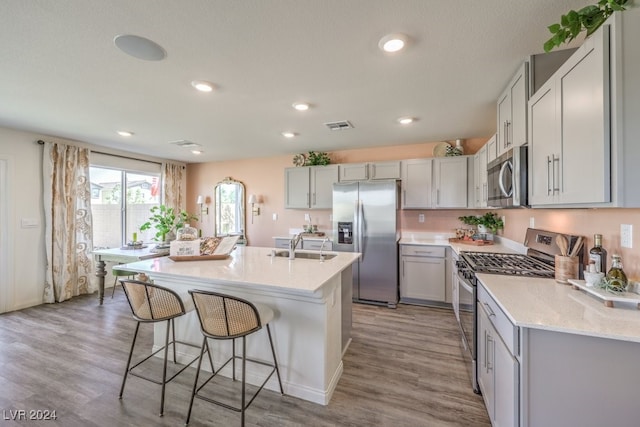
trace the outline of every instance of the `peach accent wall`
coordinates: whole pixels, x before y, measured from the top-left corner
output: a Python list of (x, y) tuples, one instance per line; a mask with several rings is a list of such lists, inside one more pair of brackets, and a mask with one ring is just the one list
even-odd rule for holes
[[(296, 210), (284, 209), (284, 168), (291, 166), (291, 155), (277, 157), (196, 164), (190, 164), (187, 168), (187, 209), (193, 212), (197, 211), (196, 200), (198, 193), (212, 200), (214, 185), (227, 176), (244, 182), (248, 194), (262, 195), (261, 213), (251, 225), (250, 207), (247, 207), (247, 235), (250, 245), (272, 247), (274, 236), (289, 236), (289, 228), (301, 228), (304, 223), (304, 214), (308, 212), (321, 231), (331, 231), (330, 210)], [(611, 254), (618, 253), (622, 256), (625, 271), (630, 278), (640, 279), (640, 209), (511, 209), (497, 211), (499, 215), (505, 216), (506, 225), (501, 234), (514, 241), (523, 242), (530, 217), (534, 218), (536, 228), (585, 236), (587, 249), (593, 245), (593, 233), (603, 234), (603, 244), (609, 255), (607, 266), (611, 265)], [(332, 163), (347, 163), (431, 157), (435, 142), (418, 144), (331, 152)], [(451, 232), (462, 225), (457, 218), (462, 215), (481, 214), (483, 210), (403, 210), (401, 214), (401, 227), (403, 231), (432, 231)], [(634, 225), (633, 249), (620, 249), (620, 227), (622, 223)], [(485, 143), (488, 138), (465, 139), (465, 154), (473, 154)], [(204, 235), (213, 235), (213, 206), (209, 203), (210, 215), (204, 216), (201, 225)], [(425, 223), (419, 223), (417, 217), (422, 212), (425, 216)], [(271, 217), (274, 213), (279, 217), (275, 222)]]

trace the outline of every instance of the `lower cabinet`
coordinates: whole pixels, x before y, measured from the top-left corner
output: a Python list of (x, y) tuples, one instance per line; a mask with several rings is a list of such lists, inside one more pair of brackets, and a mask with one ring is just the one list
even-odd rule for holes
[[(333, 248), (332, 242), (330, 240), (324, 243), (323, 247), (323, 239), (305, 239), (303, 238), (301, 246), (298, 247), (298, 249), (311, 250), (318, 250), (331, 251)], [(274, 240), (274, 247), (282, 249), (289, 249), (291, 240), (290, 238), (276, 237)]]
[(518, 328), (513, 325), (481, 285), (479, 285), (477, 309), (478, 317), (477, 357), (478, 371), (478, 381), (489, 416), (493, 426), (519, 426), (519, 363), (514, 354), (518, 344)]
[(410, 245), (400, 245), (400, 254), (401, 258), (400, 265), (400, 302), (435, 302), (444, 303), (446, 299), (446, 248), (438, 246)]

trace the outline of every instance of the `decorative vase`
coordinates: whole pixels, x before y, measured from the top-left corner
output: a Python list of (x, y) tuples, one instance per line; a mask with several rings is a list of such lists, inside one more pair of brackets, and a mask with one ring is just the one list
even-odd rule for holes
[(461, 139), (457, 139), (456, 141), (455, 150), (456, 148), (458, 152), (459, 150), (460, 155), (463, 155), (464, 153), (464, 148), (462, 145), (462, 141)]

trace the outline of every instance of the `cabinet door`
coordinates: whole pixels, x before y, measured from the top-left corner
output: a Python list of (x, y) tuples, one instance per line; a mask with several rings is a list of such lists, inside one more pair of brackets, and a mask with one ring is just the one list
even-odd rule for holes
[(274, 247), (276, 248), (285, 249), (289, 249), (291, 239), (283, 238), (275, 238), (274, 241)]
[(497, 134), (496, 134), (488, 140), (486, 144), (487, 150), (487, 163), (488, 163), (494, 160), (497, 156)]
[(315, 166), (310, 168), (311, 176), (311, 181), (310, 186), (311, 190), (310, 201), (310, 207), (316, 209), (331, 209), (333, 202), (333, 184), (339, 181), (339, 169), (338, 165), (329, 165), (325, 166)]
[(511, 121), (508, 128), (509, 134), (509, 141), (508, 148), (512, 148), (516, 146), (520, 146), (527, 143), (527, 112), (528, 90), (528, 63), (524, 62), (514, 79), (512, 80), (510, 88), (511, 100)]
[(480, 207), (487, 207), (488, 201), (488, 191), (487, 154), (487, 145), (486, 145), (478, 151), (478, 167), (481, 169), (478, 171), (478, 175), (480, 183)]
[(414, 159), (402, 161), (402, 208), (432, 208), (432, 203), (431, 197), (432, 193), (432, 159)]
[(400, 297), (432, 301), (445, 302), (445, 258), (440, 258), (422, 257), (402, 256), (402, 270), (400, 284)]
[(285, 168), (285, 208), (310, 208), (310, 167), (296, 167), (294, 168)]
[(387, 162), (369, 163), (368, 167), (369, 169), (369, 175), (370, 179), (374, 180), (379, 179), (401, 179), (401, 165), (400, 161), (393, 161), (391, 162)]
[(519, 423), (519, 363), (511, 354), (506, 346), (496, 333), (494, 338), (491, 343), (492, 347), (494, 378), (494, 392), (493, 425), (497, 427), (506, 426), (517, 426)]
[(473, 158), (474, 164), (474, 203), (473, 207), (481, 207), (481, 186), (480, 179), (481, 181), (480, 172), (480, 158), (479, 153), (476, 153)]
[(498, 101), (497, 112), (497, 117), (498, 121), (497, 126), (497, 157), (507, 150), (508, 140), (508, 127), (511, 120), (511, 95), (509, 90), (506, 90), (501, 96)]
[(492, 330), (491, 324), (485, 311), (481, 304), (477, 303), (477, 310), (478, 319), (477, 332), (477, 359), (478, 383), (490, 418), (493, 425), (494, 419), (494, 401), (495, 403), (494, 391), (493, 358), (494, 350)]
[(609, 54), (608, 27), (605, 26), (586, 41), (567, 61), (560, 69), (557, 82), (559, 119), (561, 120), (562, 162), (561, 174), (559, 178), (560, 190), (560, 203), (601, 203), (610, 201), (610, 162), (609, 73)]
[(545, 205), (553, 203), (554, 191), (554, 183), (556, 167), (555, 161), (556, 154), (559, 149), (558, 130), (558, 123), (556, 119), (556, 95), (555, 84), (553, 80), (548, 80), (536, 93), (529, 103), (529, 147), (528, 151), (529, 159), (529, 196), (531, 205)]
[(323, 240), (303, 240), (302, 245), (302, 249), (309, 250), (315, 250), (332, 251), (332, 242), (330, 241), (323, 242)]
[(368, 166), (366, 163), (355, 164), (340, 164), (340, 173), (339, 178), (340, 182), (366, 180), (369, 178), (368, 173)]
[(435, 197), (434, 206), (438, 208), (466, 208), (468, 204), (467, 196), (468, 176), (467, 164), (468, 156), (456, 156), (458, 157), (438, 158), (434, 160)]

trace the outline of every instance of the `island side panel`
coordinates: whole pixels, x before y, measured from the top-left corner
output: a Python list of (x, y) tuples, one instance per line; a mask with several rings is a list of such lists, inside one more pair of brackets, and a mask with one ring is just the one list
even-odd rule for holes
[(353, 278), (352, 265), (350, 265), (341, 272), (341, 278), (342, 296), (341, 300), (342, 308), (342, 339), (341, 337), (342, 345), (342, 355), (344, 355), (351, 342), (352, 318), (352, 312)]
[[(271, 324), (271, 330), (284, 388), (286, 394), (323, 405), (327, 405), (342, 373), (342, 313), (342, 293), (341, 274), (337, 274), (325, 284), (323, 298), (304, 298), (283, 294), (274, 295), (235, 285), (208, 283), (203, 283), (196, 286), (167, 278), (154, 277), (155, 283), (174, 288), (183, 287), (187, 289), (197, 288), (215, 291), (243, 298), (253, 302), (267, 304), (275, 311), (275, 317)], [(195, 311), (175, 320), (176, 339), (200, 345), (202, 341), (199, 323)], [(268, 361), (272, 360), (266, 330), (251, 335), (247, 340), (247, 354), (256, 359)], [(231, 355), (231, 345), (227, 342), (210, 341), (210, 345), (214, 356), (214, 363), (217, 367)], [(263, 367), (247, 364), (247, 382), (258, 386), (264, 378)], [(157, 324), (154, 331), (154, 350), (163, 344), (165, 325)], [(178, 346), (181, 363), (192, 359), (197, 353), (196, 349)], [(265, 387), (271, 390), (278, 391), (277, 379), (273, 376)], [(242, 349), (237, 342), (236, 355)], [(222, 375), (231, 376), (229, 370)], [(208, 369), (207, 363), (203, 368)]]
[(614, 424), (620, 427), (637, 425), (640, 418), (640, 406), (638, 402), (638, 385), (640, 381), (640, 370), (638, 363), (640, 343), (527, 328), (523, 328), (522, 402), (522, 427), (563, 426), (601, 426)]

